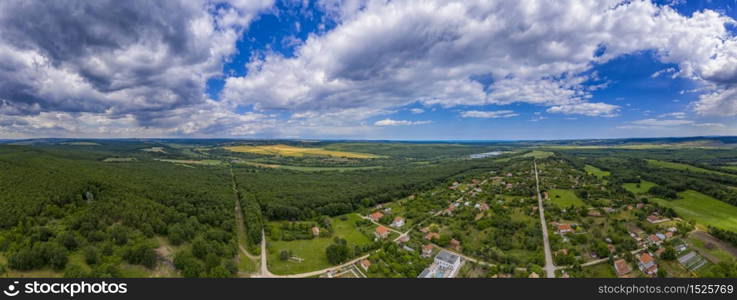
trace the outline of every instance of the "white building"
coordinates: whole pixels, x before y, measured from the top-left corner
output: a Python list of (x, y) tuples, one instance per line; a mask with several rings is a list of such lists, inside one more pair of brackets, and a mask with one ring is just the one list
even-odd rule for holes
[(419, 275), (418, 278), (452, 278), (456, 276), (462, 264), (462, 259), (458, 256), (442, 249), (434, 258), (434, 262)]

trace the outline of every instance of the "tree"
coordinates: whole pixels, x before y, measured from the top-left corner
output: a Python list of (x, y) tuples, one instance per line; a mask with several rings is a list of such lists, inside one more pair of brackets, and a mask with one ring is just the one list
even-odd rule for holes
[(192, 245), (192, 254), (196, 257), (200, 259), (204, 259), (206, 255), (211, 251), (210, 246), (203, 238), (199, 237), (198, 237), (193, 240)]
[(175, 257), (174, 262), (175, 267), (181, 271), (183, 276), (189, 278), (193, 278), (200, 277), (204, 269), (194, 256), (190, 251), (185, 250), (177, 253)]
[[(345, 261), (352, 256), (351, 250), (345, 242), (345, 240), (339, 239), (336, 239), (336, 243), (331, 245), (326, 248), (326, 255), (328, 260), (331, 264), (336, 265), (341, 263)], [(342, 240), (342, 242), (337, 241)]]
[(83, 278), (88, 277), (88, 275), (84, 268), (77, 264), (68, 264), (64, 271), (63, 277), (66, 278)]
[(140, 242), (139, 244), (129, 247), (125, 252), (123, 256), (125, 260), (132, 264), (137, 264), (145, 266), (150, 269), (152, 269), (156, 266), (157, 260), (157, 255), (154, 250), (154, 249), (147, 245)]
[(60, 244), (66, 248), (71, 251), (75, 250), (78, 246), (78, 242), (73, 232), (65, 231), (57, 237)]
[(671, 245), (667, 245), (669, 246), (666, 246), (662, 254), (661, 253), (661, 258), (664, 260), (675, 260), (676, 258), (676, 252), (673, 246)]
[(282, 250), (279, 256), (281, 261), (285, 261), (289, 259), (292, 255), (290, 250)]
[(89, 265), (94, 265), (100, 262), (100, 256), (99, 252), (97, 248), (93, 246), (89, 246), (89, 247), (84, 248), (83, 253), (85, 260), (85, 262)]
[(224, 266), (220, 265), (210, 270), (210, 271), (208, 275), (213, 278), (227, 278), (231, 276), (231, 274)]
[(128, 231), (125, 227), (118, 225), (116, 225), (112, 227), (110, 231), (111, 237), (116, 245), (123, 245), (127, 243), (128, 241)]

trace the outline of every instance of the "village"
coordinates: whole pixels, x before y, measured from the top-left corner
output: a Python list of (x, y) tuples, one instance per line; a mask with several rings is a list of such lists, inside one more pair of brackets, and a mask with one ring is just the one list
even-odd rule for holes
[[(707, 233), (700, 225), (677, 216), (673, 211), (650, 200), (646, 192), (631, 185), (616, 185), (610, 182), (607, 173), (589, 165), (582, 169), (577, 169), (564, 160), (543, 157), (534, 161), (528, 158), (501, 163), (498, 168), (452, 180), (446, 184), (391, 202), (379, 204), (347, 215), (322, 219), (316, 222), (271, 222), (266, 231), (268, 238), (268, 264), (272, 272), (287, 274), (313, 274), (315, 269), (325, 268), (318, 277), (357, 278), (415, 277), (424, 278), (508, 278), (512, 277), (535, 278), (547, 277), (570, 278), (597, 277), (613, 278), (662, 277), (700, 277), (712, 266), (722, 261), (734, 259), (737, 250)], [(352, 261), (332, 267), (323, 250), (332, 245), (345, 245)], [(539, 188), (534, 172), (538, 172)]]
[[(545, 276), (542, 234), (538, 217), (539, 208), (534, 192), (534, 181), (529, 160), (511, 164), (500, 170), (453, 182), (446, 186), (390, 203), (378, 205), (366, 211), (365, 218), (378, 226), (374, 230), (374, 240), (388, 240), (390, 234), (395, 234), (396, 252), (406, 256), (420, 257), (416, 261), (427, 264), (417, 278), (484, 277), (496, 278), (517, 277), (539, 278)], [(588, 277), (699, 277), (702, 271), (720, 260), (708, 251), (733, 254), (727, 245), (710, 236), (711, 243), (701, 242), (708, 233), (697, 229), (694, 223), (675, 216), (673, 212), (654, 203), (649, 203), (646, 197), (623, 189), (606, 192), (609, 187), (606, 176), (590, 170), (593, 166), (587, 166), (586, 170), (576, 170), (564, 162), (549, 159), (540, 164), (541, 192), (545, 210), (556, 277), (565, 278)], [(372, 255), (357, 264), (369, 276), (384, 277), (391, 274), (390, 268), (395, 262), (384, 262), (386, 256)], [(584, 200), (578, 197), (575, 189), (586, 191), (597, 190)]]

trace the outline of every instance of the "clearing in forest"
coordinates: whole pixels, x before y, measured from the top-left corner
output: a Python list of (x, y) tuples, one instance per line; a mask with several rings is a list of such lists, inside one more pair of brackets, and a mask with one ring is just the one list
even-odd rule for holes
[(274, 145), (252, 146), (242, 145), (240, 146), (233, 146), (223, 147), (227, 150), (235, 152), (240, 152), (267, 155), (275, 155), (301, 157), (307, 155), (314, 155), (338, 157), (366, 159), (373, 158), (378, 158), (379, 156), (371, 154), (339, 151), (326, 150), (322, 148), (311, 148), (297, 147), (285, 145)]

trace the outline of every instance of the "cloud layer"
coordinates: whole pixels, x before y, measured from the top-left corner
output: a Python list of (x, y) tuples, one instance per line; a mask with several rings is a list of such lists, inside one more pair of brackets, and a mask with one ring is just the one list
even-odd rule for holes
[[(305, 40), (292, 42), (293, 56), (270, 50), (251, 57), (242, 76), (223, 75), (223, 65), (239, 51), (236, 44), (253, 20), (273, 7), (273, 0), (123, 1), (32, 1), (8, 0), (0, 2), (0, 107), (0, 137), (45, 136), (238, 136), (271, 135), (278, 137), (340, 135), (372, 131), (372, 127), (425, 124), (420, 121), (397, 120), (392, 114), (412, 106), (411, 113), (458, 107), (462, 118), (504, 118), (518, 115), (510, 105), (522, 102), (543, 108), (549, 114), (613, 117), (621, 114), (623, 107), (596, 99), (595, 94), (612, 83), (593, 68), (624, 55), (652, 51), (658, 61), (678, 66), (653, 73), (653, 78), (676, 77), (689, 78), (703, 92), (689, 108), (699, 116), (737, 116), (737, 39), (726, 29), (736, 21), (711, 9), (684, 16), (669, 6), (645, 1), (603, 0), (599, 1), (467, 0), (385, 1), (381, 0), (319, 1), (326, 23), (335, 24), (334, 28), (310, 34)], [(221, 77), (226, 82), (218, 100), (209, 99), (204, 93), (208, 80)]]

